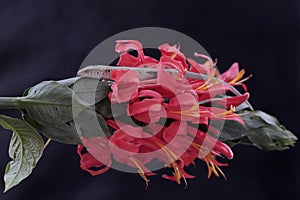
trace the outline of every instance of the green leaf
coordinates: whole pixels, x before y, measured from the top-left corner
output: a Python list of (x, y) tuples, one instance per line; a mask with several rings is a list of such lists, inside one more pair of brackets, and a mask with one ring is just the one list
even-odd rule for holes
[(93, 106), (101, 101), (107, 97), (108, 93), (110, 90), (110, 86), (105, 82), (103, 82), (98, 79), (83, 77), (79, 79), (78, 79), (72, 87), (73, 90), (78, 100), (82, 105), (89, 106)]
[(236, 133), (236, 138), (231, 138), (225, 134), (226, 137), (223, 137), (223, 141), (230, 145), (241, 144), (249, 144), (257, 147), (260, 149), (267, 151), (279, 150), (283, 150), (287, 149), (295, 144), (297, 137), (293, 133), (288, 130), (282, 125), (280, 123), (275, 117), (268, 114), (262, 111), (252, 111), (247, 114), (240, 115), (245, 123), (245, 127), (240, 127), (236, 126), (230, 121), (226, 123), (224, 128), (225, 132), (230, 131), (234, 132), (232, 134), (239, 131), (242, 133), (246, 130), (246, 134), (240, 134), (240, 139)]
[(100, 113), (103, 117), (107, 118), (111, 118), (113, 117), (111, 105), (110, 100), (109, 102), (108, 98), (105, 98), (105, 99), (95, 105), (96, 111)]
[[(106, 98), (110, 89), (107, 83), (91, 78), (72, 78), (59, 81), (46, 81), (36, 85), (29, 89), (26, 96), (21, 98), (19, 101), (23, 112), (23, 118), (30, 124), (42, 133), (47, 137), (53, 140), (68, 144), (80, 144), (81, 142), (74, 121), (74, 105), (78, 110), (93, 109), (95, 104)], [(99, 123), (103, 125), (105, 120), (99, 116)]]
[(78, 77), (73, 77), (71, 78), (65, 79), (57, 81), (59, 83), (65, 85), (69, 87), (72, 87), (76, 81), (77, 81), (82, 78)]
[(229, 141), (239, 139), (247, 135), (248, 133), (246, 129), (243, 125), (236, 121), (230, 120), (226, 121), (225, 120), (224, 126), (223, 128), (219, 139), (222, 141)]
[(246, 121), (246, 128), (249, 133), (247, 137), (251, 143), (261, 149), (266, 151), (279, 150), (283, 150), (287, 149), (291, 146), (293, 146), (297, 139), (297, 137), (293, 133), (289, 131), (282, 125), (280, 123), (275, 117), (268, 114), (262, 111), (254, 111), (249, 114), (250, 115), (246, 115), (242, 118)]
[(54, 81), (45, 81), (33, 87), (28, 91), (28, 95), (21, 100), (21, 107), (27, 110), (27, 114), (37, 121), (42, 124), (46, 123), (47, 124), (50, 122), (54, 124), (71, 121), (73, 117), (72, 114), (72, 90), (65, 85)]
[(290, 146), (294, 146), (295, 141), (297, 140), (296, 136), (291, 133), (290, 131), (281, 129), (277, 126), (267, 126), (265, 127), (261, 127), (261, 128), (249, 131), (249, 133), (248, 138), (251, 143), (261, 149), (266, 151), (281, 150), (285, 150), (289, 148)]
[(266, 123), (272, 125), (277, 126), (281, 126), (279, 122), (275, 117), (268, 114), (262, 111), (258, 110), (257, 111), (253, 111), (252, 113), (253, 117), (258, 117)]
[(75, 125), (73, 121), (71, 121), (67, 123), (55, 124), (51, 125), (51, 124), (46, 125), (42, 125), (40, 124), (36, 121), (32, 119), (25, 113), (23, 113), (23, 117), (29, 124), (35, 128), (45, 136), (45, 137), (50, 138), (55, 141), (67, 144), (78, 144), (82, 143), (77, 133)]
[(83, 137), (88, 137), (95, 136), (93, 137), (102, 136), (110, 136), (111, 134), (105, 120), (104, 119), (101, 115), (93, 110), (89, 109), (85, 109), (83, 110), (79, 110), (79, 111), (78, 115), (74, 119), (76, 123), (76, 127), (79, 135)]
[(46, 81), (32, 87), (28, 92), (27, 96), (24, 97), (19, 101), (23, 111), (23, 116), (26, 121), (36, 128), (47, 137), (59, 142), (66, 143), (79, 143), (80, 141), (79, 137), (74, 128), (67, 126), (72, 122), (73, 118), (72, 109), (72, 89), (65, 85), (55, 81)]
[(10, 144), (9, 149), (9, 155), (12, 160), (7, 164), (4, 177), (5, 185), (5, 192), (18, 184), (23, 180), (29, 176), (39, 160), (42, 156), (44, 143), (42, 137), (32, 128), (27, 124), (24, 121), (2, 115), (0, 115), (0, 124), (6, 129), (13, 131), (13, 133)]

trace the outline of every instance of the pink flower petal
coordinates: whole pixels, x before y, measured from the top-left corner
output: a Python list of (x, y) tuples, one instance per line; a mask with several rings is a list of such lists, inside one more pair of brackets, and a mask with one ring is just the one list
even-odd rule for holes
[(239, 65), (236, 61), (235, 63), (233, 63), (231, 67), (225, 72), (221, 75), (222, 79), (226, 82), (230, 82), (231, 81), (238, 75), (239, 71)]
[(129, 101), (136, 92), (137, 94), (139, 82), (138, 73), (135, 71), (128, 71), (122, 75), (111, 87), (112, 91), (113, 90), (112, 94), (111, 101), (115, 103), (120, 103)]

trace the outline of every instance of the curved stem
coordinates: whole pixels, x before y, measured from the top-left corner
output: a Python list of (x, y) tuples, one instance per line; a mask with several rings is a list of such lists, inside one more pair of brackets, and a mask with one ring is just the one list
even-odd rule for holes
[(19, 106), (19, 98), (17, 97), (0, 97), (0, 109), (17, 109)]

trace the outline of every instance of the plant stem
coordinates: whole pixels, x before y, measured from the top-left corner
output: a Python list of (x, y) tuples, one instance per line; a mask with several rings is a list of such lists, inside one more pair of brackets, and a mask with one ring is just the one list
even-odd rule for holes
[(17, 97), (0, 97), (0, 109), (17, 109), (19, 106), (19, 98)]

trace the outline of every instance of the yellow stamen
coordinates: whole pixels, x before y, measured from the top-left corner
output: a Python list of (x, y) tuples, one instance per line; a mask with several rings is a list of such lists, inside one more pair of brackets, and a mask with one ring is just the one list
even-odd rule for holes
[(180, 157), (177, 156), (177, 155), (164, 145), (160, 143), (155, 143), (160, 147), (161, 147), (164, 152), (165, 152), (168, 157), (168, 159), (172, 162), (176, 161), (177, 160), (181, 160)]
[(227, 115), (226, 116), (228, 117), (235, 116), (239, 115), (237, 116), (241, 116), (249, 114), (251, 112), (245, 112), (243, 113), (235, 113)]
[(202, 89), (205, 90), (206, 90), (217, 84), (219, 80), (217, 77), (214, 82), (207, 86)]
[(208, 176), (206, 177), (210, 178), (213, 172), (218, 178), (220, 176), (219, 173), (225, 178), (226, 178), (225, 174), (223, 172), (218, 166), (214, 164), (212, 160), (213, 158), (214, 157), (210, 154), (208, 155), (207, 155), (205, 159), (204, 159), (208, 168)]
[(177, 183), (180, 184), (181, 183), (180, 178), (181, 180), (181, 174), (176, 164), (174, 163), (172, 163), (172, 166), (174, 170), (174, 172), (172, 173), (175, 177)]
[(210, 74), (207, 80), (204, 84), (197, 88), (196, 89), (196, 90), (200, 90), (204, 89), (213, 78), (215, 74), (216, 70), (215, 67)]
[(185, 187), (187, 186), (187, 182), (185, 177), (181, 172), (176, 163), (176, 160), (181, 160), (181, 158), (177, 156), (177, 155), (164, 145), (160, 143), (155, 143), (162, 148), (162, 149), (166, 154), (168, 158), (171, 163), (171, 165), (174, 171), (172, 173), (175, 178), (177, 183), (179, 184), (181, 183), (181, 179), (182, 177), (185, 183)]
[(216, 114), (218, 116), (230, 116), (228, 115), (234, 112), (235, 112), (235, 106), (231, 105), (230, 108), (230, 110), (226, 111), (225, 112)]
[(146, 184), (146, 189), (148, 186), (148, 182), (150, 182), (150, 181), (146, 176), (143, 169), (142, 168), (137, 161), (138, 160), (133, 159), (135, 158), (129, 157), (130, 160), (135, 164), (138, 169), (138, 172), (141, 177), (145, 182)]
[(177, 54), (175, 52), (171, 57), (173, 60), (175, 58)]
[(191, 145), (197, 149), (202, 153), (206, 153), (207, 154), (203, 160), (205, 161), (208, 169), (208, 176), (206, 177), (210, 178), (213, 172), (217, 177), (219, 177), (219, 173), (224, 177), (226, 178), (225, 174), (223, 172), (218, 166), (213, 163), (212, 159), (214, 159), (212, 155), (218, 153), (216, 153), (212, 151), (209, 152), (209, 149), (194, 142)]
[(206, 61), (203, 65), (207, 67), (211, 67), (211, 65), (209, 61)]
[(192, 142), (191, 146), (192, 146), (198, 150), (199, 150), (199, 152), (203, 158), (204, 157), (207, 155), (211, 152), (214, 152), (211, 150), (212, 149), (201, 145), (194, 142)]
[(175, 114), (180, 114), (188, 116), (199, 117), (200, 117), (199, 110), (199, 106), (200, 105), (196, 104), (194, 105), (189, 109), (182, 111), (170, 111)]
[(217, 169), (226, 180), (226, 177), (223, 171), (216, 165), (215, 166)]
[(208, 173), (207, 177), (210, 178), (212, 174), (212, 170), (211, 169), (208, 161), (206, 159), (205, 161), (208, 169)]
[(240, 84), (246, 81), (252, 77), (252, 75), (249, 75), (249, 76), (243, 79), (238, 81), (237, 83), (236, 81), (236, 84)]
[(235, 78), (230, 82), (229, 81), (229, 85), (230, 83), (231, 85), (236, 83), (237, 82), (244, 76), (245, 72), (244, 68), (243, 70), (241, 70)]

